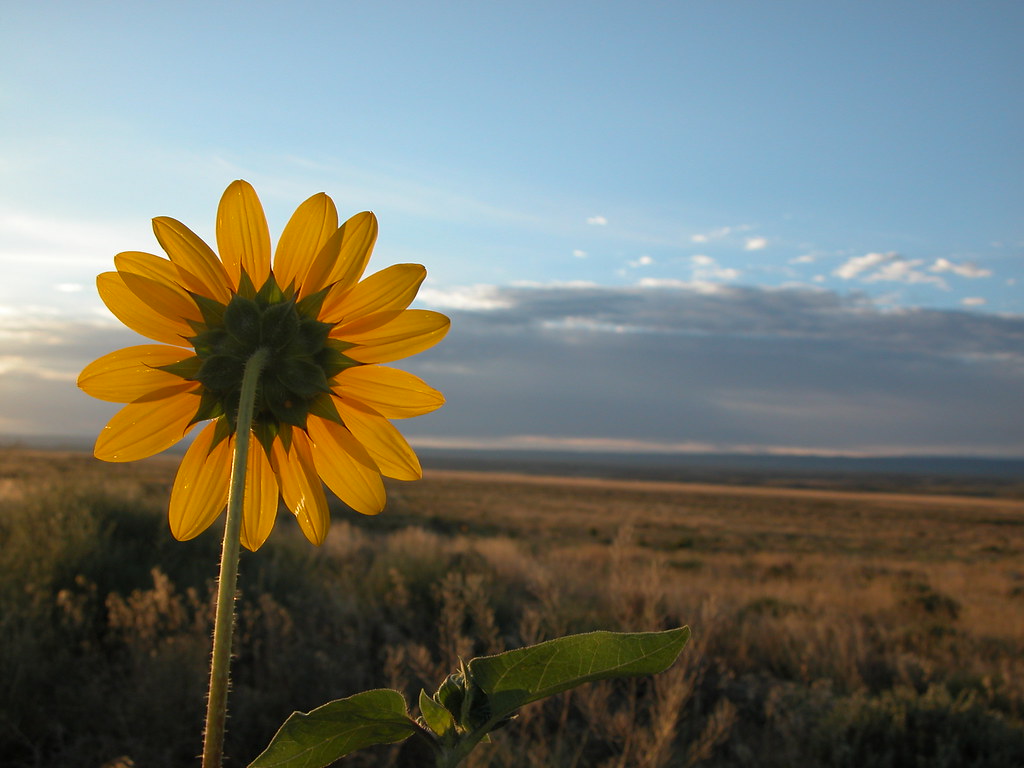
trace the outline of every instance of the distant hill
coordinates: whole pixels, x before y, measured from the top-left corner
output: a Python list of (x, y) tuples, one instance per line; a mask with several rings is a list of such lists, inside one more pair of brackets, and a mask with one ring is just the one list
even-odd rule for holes
[[(1024, 459), (932, 456), (922, 457), (877, 457), (859, 458), (823, 456), (744, 454), (623, 453), (559, 451), (416, 448), (425, 468), (570, 476), (810, 488), (822, 488), (935, 493), (961, 493), (1024, 498)], [(0, 437), (0, 447), (91, 452), (94, 438), (52, 436)], [(185, 445), (179, 444), (167, 453), (182, 453)]]
[(1024, 497), (1024, 459), (960, 457), (879, 457), (863, 458), (750, 454), (712, 454), (598, 453), (515, 450), (461, 450), (417, 449), (425, 468), (514, 472), (518, 473), (750, 485), (939, 493), (956, 493)]

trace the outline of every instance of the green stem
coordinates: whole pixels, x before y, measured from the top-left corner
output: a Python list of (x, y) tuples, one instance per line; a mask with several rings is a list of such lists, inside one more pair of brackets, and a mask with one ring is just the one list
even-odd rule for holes
[(267, 349), (258, 349), (247, 361), (244, 372), (236, 421), (236, 434), (230, 481), (216, 608), (202, 768), (221, 768), (222, 764), (230, 661), (234, 623), (234, 607), (239, 563), (240, 533), (244, 499), (246, 467), (257, 386), (260, 375), (269, 355)]
[(490, 722), (470, 733), (462, 735), (453, 745), (441, 748), (436, 755), (436, 768), (454, 768), (460, 764), (489, 732), (495, 723)]

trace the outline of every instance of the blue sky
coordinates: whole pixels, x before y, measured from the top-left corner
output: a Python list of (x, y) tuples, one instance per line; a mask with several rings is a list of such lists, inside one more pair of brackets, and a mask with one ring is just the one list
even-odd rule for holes
[(408, 366), (456, 396), (437, 414), (407, 425), (419, 443), (878, 453), (1024, 454), (1024, 425), (1014, 404), (1024, 382), (1024, 217), (1023, 5), (1015, 2), (761, 3), (71, 3), (5, 4), (0, 53), (0, 263), (6, 276), (0, 297), (0, 434), (92, 433), (109, 413), (72, 389), (76, 369), (122, 339), (96, 296), (92, 281), (118, 251), (155, 249), (149, 219), (169, 214), (211, 238), (216, 202), (231, 179), (246, 178), (259, 190), (275, 234), (302, 199), (325, 190), (343, 211), (374, 210), (382, 224), (375, 265), (414, 260), (430, 270), (421, 304), (450, 311), (455, 322), (450, 342)]

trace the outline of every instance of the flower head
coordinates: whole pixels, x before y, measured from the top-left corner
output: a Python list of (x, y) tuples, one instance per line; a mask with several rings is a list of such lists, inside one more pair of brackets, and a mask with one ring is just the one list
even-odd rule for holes
[(100, 274), (96, 281), (102, 301), (127, 327), (161, 344), (135, 345), (101, 357), (83, 369), (77, 384), (98, 399), (126, 404), (101, 431), (93, 451), (98, 459), (119, 462), (145, 458), (172, 446), (200, 422), (208, 422), (189, 447), (179, 467), (171, 493), (169, 519), (172, 535), (184, 541), (204, 531), (226, 506), (242, 374), (246, 361), (259, 348), (270, 355), (259, 381), (252, 431), (256, 445), (248, 453), (241, 541), (251, 551), (262, 545), (273, 529), (280, 497), (295, 515), (306, 537), (317, 545), (325, 538), (330, 521), (323, 483), (351, 508), (368, 515), (380, 512), (386, 500), (381, 475), (404, 480), (418, 479), (423, 474), (414, 452), (389, 420), (429, 413), (444, 404), (443, 395), (412, 374), (380, 365), (424, 351), (445, 336), (450, 320), (437, 312), (407, 309), (427, 272), (420, 264), (396, 264), (361, 280), (378, 233), (373, 213), (358, 213), (340, 226), (334, 204), (325, 193), (302, 202), (287, 224), (271, 260), (269, 231), (260, 201), (249, 183), (237, 180), (224, 192), (217, 214), (216, 233), (219, 255), (182, 223), (164, 216), (153, 220), (154, 235), (169, 258), (129, 251), (115, 256), (116, 271)]

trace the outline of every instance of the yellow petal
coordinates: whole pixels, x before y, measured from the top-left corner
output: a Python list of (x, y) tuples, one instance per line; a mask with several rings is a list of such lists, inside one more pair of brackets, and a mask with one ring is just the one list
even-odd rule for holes
[(328, 506), (321, 481), (317, 472), (313, 458), (311, 445), (305, 432), (294, 429), (290, 449), (286, 451), (280, 439), (273, 442), (272, 464), (280, 482), (281, 494), (287, 507), (294, 513), (301, 529), (309, 541), (317, 546), (322, 544), (329, 528), (330, 518)]
[(250, 441), (247, 459), (243, 515), (241, 530), (241, 544), (251, 551), (256, 551), (268, 538), (275, 524), (279, 500), (279, 488), (276, 476), (262, 445), (253, 437)]
[(270, 272), (270, 242), (269, 231), (262, 206), (252, 186), (245, 181), (239, 180), (232, 183), (225, 192), (219, 204), (216, 225), (217, 245), (225, 268), (234, 285), (238, 285), (241, 269), (248, 274), (256, 288), (262, 287)]
[(172, 534), (178, 540), (189, 540), (206, 530), (226, 506), (230, 478), (233, 438), (222, 440), (211, 452), (210, 448), (216, 428), (216, 422), (211, 422), (200, 433), (187, 451), (178, 469), (171, 493), (169, 509), (169, 522)]
[(378, 468), (367, 452), (345, 427), (309, 414), (307, 421), (307, 431), (313, 443), (313, 456), (317, 472), (330, 489), (347, 505), (358, 512), (371, 515), (379, 513), (385, 505), (385, 492)]
[(417, 264), (397, 264), (373, 274), (346, 291), (339, 291), (337, 284), (329, 291), (322, 306), (319, 319), (327, 323), (345, 324), (372, 314), (388, 311), (399, 312), (407, 308), (414, 298), (426, 274), (426, 268)]
[(343, 336), (336, 327), (331, 332), (331, 336), (358, 345), (344, 353), (349, 357), (361, 363), (384, 363), (413, 355), (435, 345), (447, 334), (451, 321), (442, 314), (427, 310), (406, 310), (396, 318), (378, 327), (362, 333), (346, 332)]
[(181, 319), (171, 319), (155, 311), (150, 305), (138, 298), (134, 292), (129, 289), (121, 275), (116, 272), (101, 273), (97, 278), (97, 288), (101, 298), (110, 311), (129, 328), (149, 338), (165, 343), (180, 346), (189, 346), (186, 338), (194, 335), (194, 330)]
[(293, 283), (297, 286), (302, 284), (315, 258), (330, 238), (338, 230), (338, 219), (335, 205), (328, 195), (320, 193), (306, 200), (298, 207), (285, 227), (275, 251), (273, 270), (279, 286), (285, 288)]
[(142, 301), (159, 314), (172, 321), (201, 321), (202, 317), (197, 306), (184, 291), (176, 291), (168, 285), (162, 282), (130, 272), (119, 272), (126, 286)]
[(178, 272), (173, 263), (156, 255), (144, 252), (134, 251), (125, 251), (117, 254), (114, 259), (116, 269), (123, 274), (128, 272), (152, 279), (166, 284), (170, 287), (181, 287), (177, 284), (178, 278)]
[(189, 392), (198, 388), (198, 384), (187, 382), (182, 385), (176, 395), (158, 400), (134, 402), (125, 406), (112, 418), (99, 434), (94, 449), (94, 455), (101, 460), (113, 462), (125, 462), (149, 457), (162, 451), (179, 441), (189, 431), (191, 419), (196, 415), (200, 397)]
[(211, 248), (184, 224), (170, 217), (158, 217), (153, 220), (153, 229), (158, 241), (178, 269), (181, 284), (190, 291), (217, 300), (225, 305), (231, 297), (228, 277), (223, 266)]
[(385, 417), (391, 419), (413, 417), (431, 412), (444, 405), (445, 399), (441, 392), (431, 387), (411, 373), (377, 365), (363, 365), (349, 368), (341, 372), (332, 382), (333, 391), (344, 398), (358, 400), (368, 405)]
[(311, 264), (302, 285), (299, 298), (315, 293), (332, 284), (338, 285), (337, 290), (343, 291), (354, 285), (362, 275), (369, 260), (377, 235), (378, 228), (376, 218), (372, 212), (362, 212), (350, 218), (330, 237)]
[(335, 404), (345, 424), (354, 437), (362, 444), (376, 464), (383, 475), (401, 480), (416, 480), (422, 478), (422, 471), (419, 460), (407, 442), (393, 425), (380, 415), (368, 407), (356, 401), (342, 398), (335, 398)]
[(181, 377), (158, 369), (158, 367), (175, 363), (190, 357), (191, 353), (183, 348), (160, 345), (140, 345), (122, 349), (105, 355), (89, 364), (79, 375), (78, 386), (91, 396), (103, 400), (114, 402), (129, 403), (156, 391), (184, 383)]

